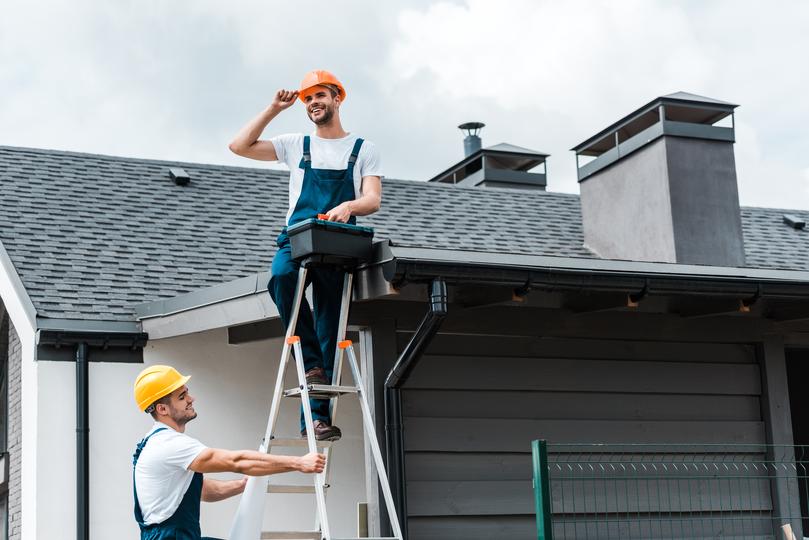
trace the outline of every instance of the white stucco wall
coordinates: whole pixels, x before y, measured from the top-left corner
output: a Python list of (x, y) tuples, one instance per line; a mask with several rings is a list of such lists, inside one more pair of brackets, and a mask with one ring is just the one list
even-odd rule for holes
[[(192, 377), (189, 385), (199, 417), (188, 425), (187, 433), (212, 447), (256, 449), (264, 432), (281, 348), (281, 339), (234, 346), (227, 345), (227, 331), (220, 329), (180, 337), (150, 341), (144, 355), (146, 364), (168, 363)], [(90, 426), (91, 538), (139, 539), (132, 515), (131, 456), (135, 445), (150, 427), (152, 418), (136, 410), (132, 395), (132, 382), (144, 365), (90, 363)], [(37, 397), (38, 413), (37, 493), (37, 538), (75, 538), (75, 363), (39, 362), (37, 366), (39, 389)], [(356, 396), (341, 398), (338, 424), (343, 430), (343, 438), (333, 453), (333, 471), (328, 500), (332, 531), (341, 536), (356, 536), (356, 503), (365, 500), (364, 456), (361, 417)], [(313, 495), (266, 495), (265, 530), (310, 530), (314, 524)], [(218, 503), (202, 503), (202, 535), (226, 538), (239, 498)], [(298, 401), (284, 399), (279, 436), (298, 434)], [(276, 481), (286, 483), (305, 483), (301, 474), (278, 475)], [(294, 386), (294, 369), (289, 369), (287, 379)], [(236, 476), (221, 474), (214, 477), (227, 478)]]

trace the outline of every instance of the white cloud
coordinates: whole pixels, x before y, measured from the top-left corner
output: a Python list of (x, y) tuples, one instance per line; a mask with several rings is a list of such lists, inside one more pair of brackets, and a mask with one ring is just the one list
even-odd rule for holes
[[(133, 156), (254, 165), (229, 153), (226, 144), (238, 128), (265, 106), (275, 88), (295, 86), (305, 71), (319, 66), (336, 72), (350, 88), (343, 112), (346, 127), (375, 141), (381, 147), (388, 176), (426, 179), (461, 157), (461, 134), (454, 127), (467, 120), (485, 121), (484, 144), (506, 141), (550, 153), (550, 189), (577, 192), (571, 147), (657, 95), (683, 90), (740, 103), (737, 153), (742, 203), (809, 208), (809, 193), (799, 187), (809, 166), (807, 121), (809, 102), (802, 97), (809, 83), (805, 51), (809, 50), (809, 3), (793, 0), (769, 8), (755, 1), (575, 0), (568, 2), (545, 0), (368, 2), (352, 0), (307, 5), (249, 0), (225, 3), (215, 0), (122, 0), (6, 0), (0, 30), (0, 144), (57, 148)], [(294, 109), (276, 119), (267, 133), (310, 130), (302, 110)]]
[[(400, 38), (393, 49), (392, 68), (405, 79), (425, 70), (432, 75), (435, 91), (452, 99), (484, 98), (504, 109), (558, 110), (573, 115), (598, 112), (606, 102), (635, 103), (636, 95), (647, 96), (677, 89), (681, 86), (702, 86), (711, 66), (699, 53), (699, 47), (682, 9), (663, 1), (634, 0), (619, 2), (555, 2), (551, 0), (508, 0), (497, 2), (471, 0), (465, 5), (438, 3), (423, 11), (406, 11), (399, 18)], [(664, 57), (659, 54), (660, 46), (669, 49)], [(649, 24), (664, 19), (665, 25)]]
[[(741, 120), (740, 138), (736, 146), (742, 203), (753, 205), (797, 205), (809, 209), (809, 195), (793, 189), (807, 161), (805, 149), (809, 140), (803, 128), (809, 108), (801, 90), (809, 85), (809, 71), (799, 51), (809, 50), (809, 4), (791, 1), (774, 9), (764, 9), (759, 2), (669, 2), (662, 0), (591, 1), (513, 0), (469, 0), (462, 4), (440, 2), (423, 9), (411, 9), (400, 14), (397, 37), (387, 69), (410, 93), (399, 92), (397, 96), (417, 96), (406, 104), (423, 113), (435, 107), (474, 111), (475, 118), (489, 124), (483, 133), (485, 142), (494, 143), (501, 139), (550, 152), (550, 188), (562, 191), (577, 191), (573, 157), (567, 149), (655, 97), (680, 90), (741, 103), (737, 118)], [(419, 96), (436, 96), (424, 102)]]

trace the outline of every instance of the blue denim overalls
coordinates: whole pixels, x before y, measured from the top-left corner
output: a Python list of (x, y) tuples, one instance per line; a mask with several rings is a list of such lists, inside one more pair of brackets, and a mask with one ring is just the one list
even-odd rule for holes
[[(311, 282), (313, 289), (314, 317), (305, 296), (303, 297), (295, 332), (301, 339), (305, 370), (323, 366), (328, 381), (332, 378), (343, 277), (342, 271), (321, 267), (309, 269), (307, 280), (307, 287)], [(311, 167), (310, 136), (305, 136), (303, 142), (303, 156), (299, 165), (304, 171), (301, 193), (287, 225), (291, 225), (327, 212), (342, 203), (356, 198), (354, 187), (354, 169), (363, 141), (360, 137), (356, 140), (345, 170), (317, 169)], [(290, 246), (285, 227), (276, 240), (278, 250), (272, 262), (271, 276), (268, 289), (285, 327), (289, 325), (298, 273), (299, 264), (291, 259)], [(329, 412), (329, 401), (311, 399), (313, 420), (320, 420), (330, 423)], [(355, 224), (357, 220), (352, 216), (348, 223)], [(303, 420), (301, 416), (301, 427), (303, 430)]]
[(173, 515), (161, 523), (148, 525), (144, 524), (143, 517), (138, 500), (134, 469), (143, 450), (151, 436), (168, 428), (162, 427), (157, 429), (138, 443), (133, 458), (134, 516), (141, 529), (141, 540), (206, 540), (201, 537), (200, 522), (200, 504), (202, 491), (203, 477), (202, 473), (194, 473), (192, 481), (179, 506)]

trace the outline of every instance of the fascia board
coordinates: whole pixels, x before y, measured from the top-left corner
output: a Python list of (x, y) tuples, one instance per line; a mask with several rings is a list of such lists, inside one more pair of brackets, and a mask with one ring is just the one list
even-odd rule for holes
[(261, 320), (278, 318), (278, 311), (266, 290), (262, 290), (241, 296), (199, 306), (161, 316), (146, 318), (141, 321), (144, 332), (148, 333), (150, 340), (162, 339), (233, 326)]
[(728, 267), (614, 260), (546, 256), (422, 248), (396, 247), (391, 247), (393, 257), (400, 262), (427, 262), (473, 266), (521, 269), (535, 269), (632, 275), (636, 276), (651, 275), (670, 277), (685, 277), (703, 279), (734, 279), (809, 284), (809, 271), (780, 270), (739, 267)]
[(126, 333), (141, 333), (141, 324), (134, 321), (116, 321), (94, 320), (60, 319), (37, 317), (37, 330), (48, 330), (70, 332)]
[(21, 339), (31, 339), (32, 345), (36, 326), (36, 309), (25, 288), (8, 253), (0, 241), (0, 295), (13, 324)]
[(137, 317), (141, 321), (151, 318), (168, 316), (210, 305), (219, 303), (251, 295), (261, 291), (266, 291), (266, 285), (269, 280), (269, 275), (266, 271), (228, 282), (198, 290), (167, 299), (150, 302), (134, 306)]

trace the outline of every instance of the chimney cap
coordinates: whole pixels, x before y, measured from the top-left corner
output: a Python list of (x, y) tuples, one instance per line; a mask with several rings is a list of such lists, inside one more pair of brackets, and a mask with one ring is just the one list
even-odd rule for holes
[[(516, 171), (528, 171), (544, 163), (549, 156), (548, 154), (506, 143), (502, 143), (492, 146), (481, 148), (427, 181), (432, 182), (455, 183), (450, 181), (455, 172), (462, 172), (471, 164), (483, 156), (497, 159), (511, 170)], [(460, 176), (466, 176), (465, 171)]]
[(620, 131), (621, 137), (625, 139), (635, 135), (656, 121), (659, 106), (666, 106), (666, 119), (695, 124), (703, 124), (710, 125), (732, 114), (734, 110), (739, 105), (715, 99), (681, 91), (656, 98), (571, 149), (578, 154), (596, 156), (614, 147), (613, 135)]
[(464, 130), (479, 130), (486, 126), (481, 122), (466, 122), (458, 126), (459, 129)]

